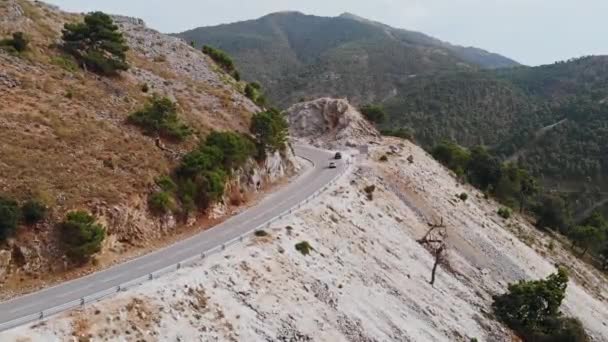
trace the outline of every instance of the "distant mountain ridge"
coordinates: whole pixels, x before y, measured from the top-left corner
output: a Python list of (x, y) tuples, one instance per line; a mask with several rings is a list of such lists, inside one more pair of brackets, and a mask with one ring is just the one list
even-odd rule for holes
[(476, 48), (456, 46), (418, 32), (395, 28), (348, 13), (335, 17), (322, 17), (293, 12), (271, 13), (258, 19), (209, 27), (203, 27), (177, 34), (181, 38), (198, 46), (211, 45), (226, 51), (234, 58), (245, 79), (259, 82), (267, 89), (269, 97), (275, 102), (285, 107), (302, 98), (313, 98), (325, 96), (347, 97), (355, 103), (378, 101), (395, 95), (395, 89), (408, 82), (413, 75), (452, 70), (463, 70), (490, 69), (520, 65), (511, 59)]

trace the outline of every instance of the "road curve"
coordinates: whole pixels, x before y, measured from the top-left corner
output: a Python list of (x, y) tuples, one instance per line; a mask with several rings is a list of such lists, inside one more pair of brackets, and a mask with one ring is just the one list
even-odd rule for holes
[(252, 230), (297, 205), (330, 182), (346, 166), (341, 162), (337, 164), (337, 169), (328, 169), (328, 162), (332, 156), (329, 152), (305, 146), (296, 146), (295, 151), (297, 155), (313, 162), (315, 167), (306, 171), (286, 186), (265, 198), (257, 205), (237, 215), (210, 229), (165, 248), (98, 272), (4, 302), (0, 303), (0, 332), (18, 325), (13, 323), (27, 316), (36, 315), (47, 310), (114, 288), (120, 285), (171, 266), (228, 242)]

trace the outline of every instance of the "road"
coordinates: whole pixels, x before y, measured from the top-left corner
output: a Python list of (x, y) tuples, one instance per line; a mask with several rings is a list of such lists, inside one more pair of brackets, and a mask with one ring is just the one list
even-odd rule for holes
[(0, 330), (11, 328), (12, 322), (29, 315), (37, 315), (41, 312), (104, 291), (114, 288), (129, 281), (145, 276), (210, 250), (240, 236), (265, 223), (271, 219), (292, 208), (329, 183), (346, 166), (342, 163), (337, 163), (337, 169), (326, 168), (332, 156), (329, 152), (299, 145), (295, 149), (296, 154), (313, 162), (315, 166), (308, 169), (289, 184), (266, 197), (257, 205), (237, 215), (210, 229), (165, 248), (110, 268), (33, 293), (0, 303)]

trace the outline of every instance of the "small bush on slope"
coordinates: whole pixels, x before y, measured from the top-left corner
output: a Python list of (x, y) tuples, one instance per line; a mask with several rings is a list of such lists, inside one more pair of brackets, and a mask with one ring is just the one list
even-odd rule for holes
[(168, 98), (155, 96), (150, 101), (143, 109), (133, 113), (128, 118), (129, 122), (142, 128), (146, 134), (163, 136), (169, 138), (179, 140), (183, 140), (192, 133), (189, 127), (180, 121), (177, 112), (177, 106)]
[(29, 44), (29, 41), (23, 32), (14, 32), (11, 38), (0, 40), (0, 47), (5, 47), (9, 49), (13, 50), (17, 52), (22, 52), (26, 50)]
[(283, 114), (275, 109), (270, 109), (270, 110), (256, 114), (252, 118), (250, 130), (254, 135), (260, 147), (260, 152), (282, 150), (286, 148), (288, 133), (288, 124)]
[(381, 106), (377, 105), (368, 104), (360, 108), (361, 112), (368, 121), (374, 124), (380, 124), (384, 122), (387, 118), (387, 114)]
[(46, 215), (47, 211), (46, 206), (42, 203), (38, 201), (34, 200), (29, 200), (23, 204), (21, 210), (21, 214), (23, 219), (25, 223), (31, 225), (36, 223), (44, 219)]
[(568, 276), (565, 270), (560, 268), (557, 273), (551, 275), (544, 280), (524, 281), (509, 285), (507, 293), (494, 297), (493, 309), (497, 317), (521, 336), (525, 341), (546, 342), (562, 341), (567, 342), (587, 342), (588, 338), (580, 322), (576, 319), (563, 317), (559, 309), (564, 298), (568, 280)]
[(235, 65), (231, 57), (225, 52), (207, 45), (202, 47), (202, 52), (207, 55), (215, 62), (226, 72), (232, 76), (238, 81), (240, 80), (240, 73), (236, 69)]
[(309, 242), (305, 241), (304, 241), (295, 245), (295, 249), (305, 256), (310, 254), (313, 249)]
[(197, 149), (185, 155), (175, 173), (175, 183), (177, 187), (177, 194), (185, 211), (190, 211), (196, 208), (205, 209), (214, 202), (218, 201), (223, 196), (228, 175), (235, 169), (244, 165), (247, 160), (255, 154), (255, 146), (248, 136), (232, 132), (212, 132)]
[(82, 211), (76, 211), (67, 214), (66, 219), (60, 224), (62, 239), (66, 246), (66, 250), (67, 254), (72, 260), (82, 262), (86, 261), (94, 254), (101, 250), (101, 245), (105, 237), (105, 231), (103, 227), (95, 222), (95, 218), (86, 212)]
[(169, 213), (176, 210), (175, 203), (171, 193), (164, 191), (159, 191), (154, 193), (149, 197), (148, 202), (149, 207), (151, 211), (157, 214), (162, 215)]
[(503, 207), (504, 208), (500, 208), (497, 212), (498, 215), (504, 219), (509, 219), (512, 213), (512, 212), (509, 208)]
[(244, 93), (246, 97), (247, 97), (260, 107), (265, 107), (267, 103), (267, 100), (262, 91), (261, 88), (260, 84), (256, 82), (251, 82), (246, 85), (244, 89)]
[(4, 240), (12, 234), (15, 230), (17, 226), (19, 219), (19, 208), (17, 202), (11, 199), (3, 197), (0, 197), (0, 241)]

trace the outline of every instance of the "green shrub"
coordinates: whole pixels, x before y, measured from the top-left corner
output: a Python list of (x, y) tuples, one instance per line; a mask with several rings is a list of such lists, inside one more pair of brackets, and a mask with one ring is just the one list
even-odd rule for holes
[(602, 242), (605, 238), (604, 232), (599, 228), (592, 226), (577, 226), (570, 229), (568, 233), (568, 237), (572, 240), (573, 247), (575, 245), (583, 249), (582, 255), (585, 255), (589, 248), (598, 247)]
[(387, 129), (381, 130), (381, 134), (385, 136), (390, 136), (411, 140), (413, 139), (413, 134), (410, 129), (403, 128), (399, 128), (397, 129)]
[(369, 104), (360, 108), (361, 112), (368, 121), (374, 124), (378, 124), (382, 123), (387, 119), (387, 115), (383, 108), (378, 105)]
[(155, 182), (161, 189), (163, 191), (169, 192), (173, 192), (177, 190), (177, 186), (175, 182), (168, 176), (162, 176), (158, 178), (157, 178)]
[(66, 246), (66, 250), (68, 257), (75, 261), (85, 262), (94, 254), (101, 250), (101, 245), (105, 237), (105, 231), (103, 227), (96, 223), (95, 219), (91, 215), (84, 211), (75, 211), (68, 214), (66, 218), (60, 225), (62, 239)]
[(172, 212), (176, 210), (176, 206), (174, 200), (172, 196), (169, 192), (163, 191), (153, 193), (148, 200), (148, 205), (151, 211), (156, 214), (163, 215)]
[(207, 171), (202, 174), (198, 178), (202, 179), (199, 188), (203, 197), (201, 197), (203, 206), (206, 207), (211, 203), (220, 200), (224, 193), (225, 187), (227, 180), (227, 175), (222, 169), (218, 169), (213, 171)]
[(309, 255), (313, 249), (309, 242), (305, 241), (298, 243), (295, 245), (295, 249), (301, 253), (303, 255)]
[(254, 235), (257, 237), (265, 237), (270, 235), (265, 231), (263, 230), (258, 230), (256, 231), (255, 231)]
[(532, 341), (547, 342), (560, 341), (587, 342), (588, 338), (579, 321), (575, 319), (563, 317), (559, 309), (565, 296), (568, 280), (568, 275), (564, 269), (560, 268), (557, 273), (550, 275), (545, 280), (523, 281), (509, 285), (507, 293), (494, 297), (493, 309), (497, 317), (521, 336), (525, 341)]
[(256, 147), (250, 138), (242, 134), (233, 132), (211, 132), (200, 146), (183, 157), (174, 174), (175, 182), (167, 178), (161, 181), (164, 186), (157, 180), (157, 184), (165, 191), (175, 192), (180, 201), (185, 212), (190, 212), (196, 209), (207, 209), (212, 203), (220, 200), (224, 193), (229, 174), (235, 169), (244, 165), (246, 161), (256, 153)]
[(223, 160), (222, 161), (225, 169), (229, 170), (243, 165), (248, 159), (254, 155), (256, 147), (250, 139), (242, 134), (231, 132), (212, 132), (206, 137), (205, 146), (216, 147), (222, 151)]
[(550, 195), (543, 195), (540, 200), (540, 202), (533, 210), (537, 216), (537, 227), (542, 229), (547, 228), (555, 229), (561, 231), (565, 231), (571, 224), (572, 219), (571, 214), (566, 203), (563, 198), (552, 194)]
[(386, 155), (382, 155), (379, 159), (379, 161), (383, 162), (387, 162), (388, 160), (388, 156)]
[(247, 97), (260, 107), (265, 107), (267, 104), (267, 100), (262, 91), (261, 86), (259, 83), (255, 82), (251, 82), (246, 85), (244, 91), (245, 96)]
[(17, 52), (22, 52), (26, 50), (29, 44), (29, 41), (23, 32), (15, 32), (12, 34), (12, 38), (0, 40), (0, 47), (4, 47), (8, 48)]
[(145, 83), (141, 85), (141, 90), (143, 93), (147, 93), (149, 91), (149, 87), (147, 83)]
[(501, 207), (497, 212), (497, 214), (501, 217), (505, 219), (509, 219), (512, 213), (511, 209), (505, 207)]
[(474, 185), (483, 190), (487, 189), (491, 186), (495, 188), (501, 179), (503, 168), (502, 164), (499, 159), (489, 154), (485, 148), (479, 146), (472, 148), (469, 161), (466, 167), (468, 179)]
[(178, 195), (184, 205), (186, 205), (185, 211), (191, 210), (195, 208), (204, 209), (208, 208), (211, 204), (221, 199), (224, 193), (226, 183), (228, 178), (226, 173), (221, 169), (211, 170), (203, 171), (180, 180), (178, 184)]
[(177, 106), (168, 98), (154, 96), (150, 101), (143, 109), (132, 114), (128, 118), (129, 122), (142, 128), (146, 134), (153, 135), (157, 135), (178, 140), (183, 140), (192, 133), (189, 127), (180, 121), (177, 112)]
[(20, 213), (18, 203), (14, 200), (3, 197), (0, 196), (0, 241), (4, 240), (8, 237), (12, 235), (17, 227), (18, 222), (20, 217)]
[(270, 109), (270, 110), (253, 115), (250, 130), (254, 135), (262, 151), (283, 151), (287, 145), (288, 129), (288, 124), (283, 114), (275, 109)]
[(212, 170), (222, 166), (224, 158), (222, 150), (216, 146), (212, 146), (202, 145), (197, 149), (189, 153), (184, 156), (178, 169), (178, 175), (185, 177), (191, 177), (204, 171)]
[(237, 81), (240, 80), (240, 75), (236, 69), (235, 65), (233, 61), (229, 55), (223, 51), (220, 50), (207, 45), (202, 47), (202, 52), (207, 55), (215, 62), (226, 72), (234, 77)]
[(78, 65), (74, 62), (72, 58), (68, 56), (52, 56), (50, 60), (52, 64), (56, 65), (69, 72), (74, 72), (78, 69)]
[(41, 221), (45, 218), (47, 212), (47, 208), (44, 204), (39, 202), (35, 200), (29, 200), (22, 205), (21, 210), (21, 215), (23, 219), (26, 224), (31, 225), (37, 223)]
[(463, 176), (464, 175), (471, 156), (470, 155), (469, 151), (452, 142), (444, 141), (434, 147), (431, 154), (435, 159), (453, 171), (459, 176)]
[(462, 192), (459, 196), (460, 200), (463, 200), (461, 201), (466, 202), (468, 198), (468, 194), (463, 192), (463, 194)]
[(101, 12), (94, 12), (85, 16), (84, 22), (78, 23), (71, 23), (65, 24), (63, 31), (63, 49), (74, 57), (85, 67), (89, 70), (104, 75), (114, 75), (123, 70), (127, 70), (129, 66), (126, 61), (126, 51), (128, 51), (128, 47), (125, 39), (114, 23), (110, 16)]

